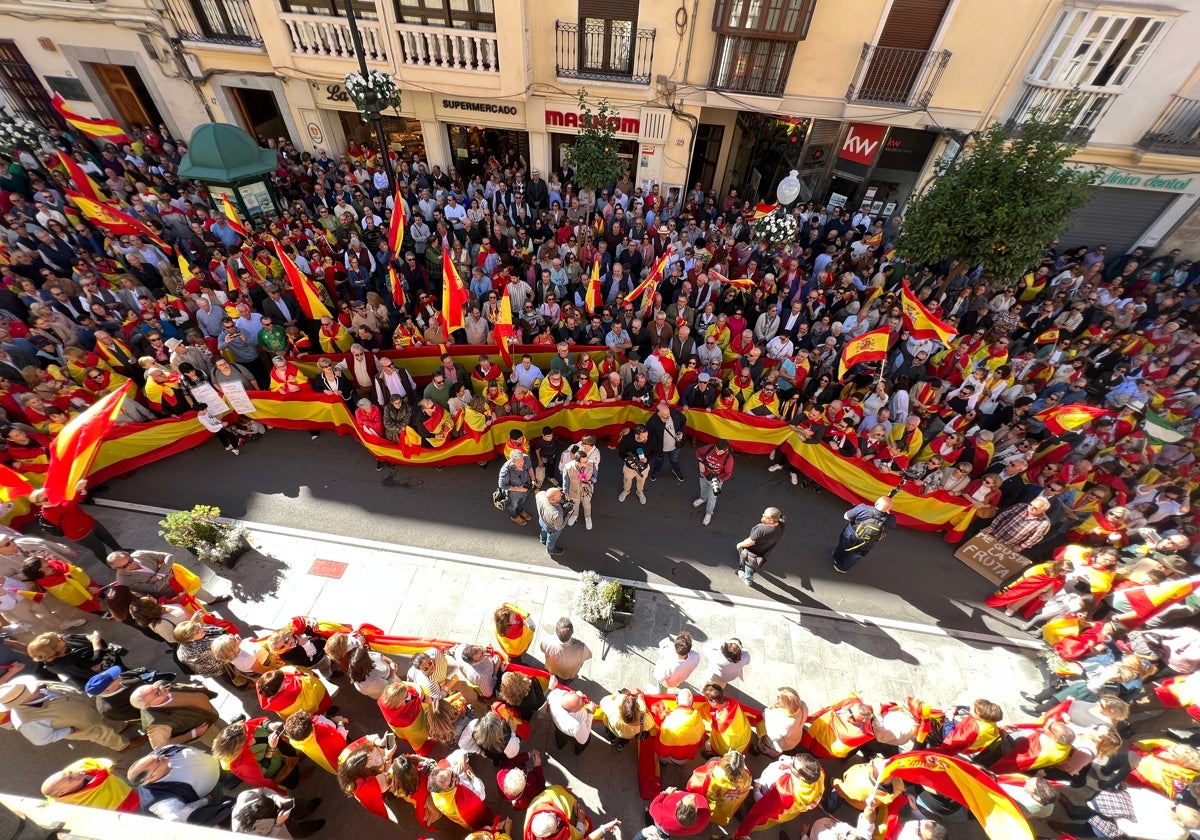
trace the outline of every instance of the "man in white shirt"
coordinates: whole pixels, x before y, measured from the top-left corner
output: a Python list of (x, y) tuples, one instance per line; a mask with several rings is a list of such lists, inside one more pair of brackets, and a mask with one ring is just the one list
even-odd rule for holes
[(443, 208), (443, 214), (447, 221), (452, 223), (455, 231), (462, 230), (467, 217), (466, 210), (459, 204), (455, 195), (452, 193), (447, 196), (447, 202)]
[(698, 667), (700, 659), (699, 653), (692, 649), (692, 636), (686, 632), (682, 632), (675, 637), (665, 637), (658, 645), (659, 654), (653, 670), (654, 685), (651, 690), (656, 692), (663, 689), (675, 689), (684, 683)]
[(192, 813), (209, 802), (208, 796), (217, 790), (221, 772), (220, 764), (213, 756), (199, 749), (178, 745), (167, 745), (138, 760), (130, 767), (128, 781), (137, 789), (143, 808), (161, 819), (176, 822), (185, 822)]
[(579, 755), (585, 750), (589, 742), (593, 717), (595, 710), (595, 704), (591, 703), (582, 692), (572, 690), (558, 683), (556, 678), (552, 678), (550, 691), (547, 695), (547, 703), (555, 729), (554, 734), (556, 745), (559, 749), (564, 749), (573, 739), (575, 755)]
[(510, 383), (516, 385), (522, 385), (531, 390), (535, 390), (535, 384), (542, 379), (543, 373), (537, 366), (532, 363), (532, 358), (529, 354), (525, 354), (518, 365), (514, 367), (509, 379)]
[(701, 684), (715, 683), (723, 688), (730, 682), (739, 678), (750, 661), (750, 653), (744, 650), (740, 639), (733, 637), (719, 645), (714, 645), (706, 649), (708, 663), (706, 675)]

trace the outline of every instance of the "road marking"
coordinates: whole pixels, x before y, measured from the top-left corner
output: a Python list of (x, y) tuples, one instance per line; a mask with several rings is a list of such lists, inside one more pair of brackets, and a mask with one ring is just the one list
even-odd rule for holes
[[(998, 634), (940, 627), (936, 625), (792, 604), (709, 591), (690, 589), (668, 584), (617, 578), (622, 585), (675, 598), (693, 599), (734, 607), (744, 607), (795, 616), (811, 616), (885, 630), (902, 631), (1028, 650), (1040, 650), (1044, 645), (1032, 639), (1013, 639)], [(397, 544), (276, 525), (221, 517), (219, 521), (239, 524), (250, 530), (307, 540), (381, 551), (420, 565), (427, 565), (430, 559), (552, 578), (565, 581), (577, 581), (577, 573), (566, 569)], [(176, 512), (172, 509), (99, 498), (93, 498), (95, 506), (162, 516)]]

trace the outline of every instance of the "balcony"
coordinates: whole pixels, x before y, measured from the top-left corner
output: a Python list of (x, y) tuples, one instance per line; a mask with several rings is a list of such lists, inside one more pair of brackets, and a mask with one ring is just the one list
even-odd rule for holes
[(240, 46), (263, 47), (263, 42), (254, 17), (249, 0), (165, 0), (168, 12), (183, 40)]
[(637, 29), (633, 34), (632, 43), (628, 32), (622, 32), (613, 26), (625, 21), (606, 21), (589, 23), (582, 26), (573, 22), (556, 21), (556, 74), (558, 78), (592, 80), (622, 84), (650, 85), (656, 29)]
[[(291, 38), (293, 53), (300, 56), (342, 59), (347, 61), (358, 62), (348, 24), (344, 18), (330, 16), (281, 12), (279, 16), (285, 25)], [(377, 21), (359, 19), (357, 23), (363, 44), (364, 55), (369, 63), (387, 64), (387, 44), (383, 29)]]
[(409, 67), (433, 68), (494, 74), (499, 73), (498, 39), (495, 32), (452, 28), (443, 28), (401, 24), (395, 26), (401, 50), (400, 64)]
[(794, 41), (775, 40), (724, 34), (719, 36), (708, 86), (716, 90), (781, 98), (785, 90), (796, 45)]
[(866, 43), (863, 47), (855, 74), (846, 96), (847, 102), (880, 105), (890, 105), (918, 109), (928, 107), (945, 68), (951, 58), (952, 52), (889, 47)]
[(1010, 130), (1035, 114), (1044, 119), (1050, 119), (1064, 108), (1078, 108), (1071, 130), (1063, 137), (1064, 141), (1085, 144), (1090, 138), (1109, 105), (1119, 94), (1113, 91), (1095, 88), (1053, 86), (1027, 78), (1025, 90), (1012, 116), (1006, 123)]
[(1195, 156), (1200, 155), (1200, 100), (1174, 96), (1171, 102), (1150, 130), (1138, 142), (1138, 147), (1146, 151), (1167, 154)]

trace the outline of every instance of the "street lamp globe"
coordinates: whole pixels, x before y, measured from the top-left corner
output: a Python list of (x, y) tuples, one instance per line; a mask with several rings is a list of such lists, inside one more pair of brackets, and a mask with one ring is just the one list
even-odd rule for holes
[(782, 206), (786, 206), (790, 205), (798, 199), (801, 191), (801, 184), (797, 176), (797, 170), (792, 169), (788, 175), (779, 182), (776, 189), (776, 196), (777, 200)]

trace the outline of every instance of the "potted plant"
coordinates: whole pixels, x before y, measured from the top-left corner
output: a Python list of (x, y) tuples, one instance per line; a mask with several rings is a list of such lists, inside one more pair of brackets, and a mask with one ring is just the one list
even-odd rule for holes
[(240, 556), (249, 549), (245, 529), (239, 525), (220, 521), (220, 508), (213, 506), (197, 505), (189, 511), (175, 511), (159, 522), (161, 529), (158, 534), (172, 545), (189, 551), (202, 561), (219, 563), (231, 567)]
[(606, 633), (615, 627), (628, 626), (632, 618), (635, 605), (635, 590), (615, 580), (602, 578), (592, 570), (580, 573), (580, 583), (576, 592), (574, 610), (583, 619), (598, 626)]

